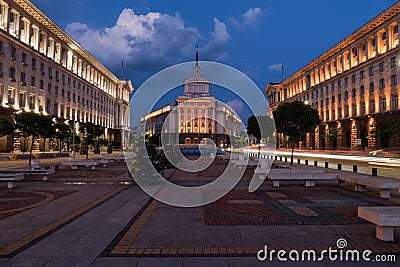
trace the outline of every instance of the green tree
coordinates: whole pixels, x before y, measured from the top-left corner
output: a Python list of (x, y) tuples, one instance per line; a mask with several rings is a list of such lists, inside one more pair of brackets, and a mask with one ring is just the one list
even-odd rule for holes
[(1, 137), (12, 134), (14, 130), (14, 128), (12, 124), (9, 120), (6, 119), (1, 116), (0, 117), (0, 137)]
[[(94, 125), (96, 124), (89, 122), (87, 122), (83, 124), (82, 123), (79, 129), (80, 131), (83, 135), (82, 145), (84, 146), (84, 150), (86, 154), (86, 159), (88, 159), (88, 155), (89, 145), (98, 144), (97, 140), (104, 132), (104, 131), (103, 127), (99, 125)], [(98, 147), (95, 148), (98, 149)]]
[(64, 123), (57, 123), (56, 125), (55, 123), (53, 127), (54, 131), (54, 136), (59, 142), (59, 147), (60, 155), (62, 151), (62, 147), (63, 143), (71, 137), (72, 131), (70, 126)]
[(41, 138), (43, 138), (43, 146), (42, 150), (43, 154), (45, 152), (46, 140), (46, 139), (51, 138), (53, 137), (55, 132), (54, 131), (53, 122), (51, 117), (43, 116), (41, 116), (40, 119), (40, 129), (39, 133), (38, 133)]
[(30, 135), (32, 138), (29, 155), (29, 165), (31, 165), (32, 155), (34, 143), (34, 140), (38, 137), (41, 130), (41, 125), (42, 115), (31, 112), (24, 112), (15, 114), (16, 128), (21, 131), (22, 134), (24, 138), (24, 145), (26, 145), (26, 140)]
[(376, 136), (381, 137), (382, 142), (382, 146), (383, 148), (390, 147), (390, 139), (395, 135), (400, 133), (400, 128), (397, 122), (393, 121), (391, 122), (381, 122), (377, 123), (375, 133)]
[(338, 129), (333, 127), (330, 127), (325, 133), (320, 136), (323, 138), (328, 138), (330, 142), (334, 143), (333, 144), (333, 148), (336, 149), (337, 147)]
[(277, 131), (288, 137), (288, 141), (291, 147), (291, 166), (293, 163), (293, 157), (294, 147), (300, 140), (305, 140), (306, 134), (312, 131), (315, 127), (321, 123), (317, 110), (314, 109), (310, 106), (302, 102), (298, 101), (292, 102), (286, 102), (278, 106), (273, 115), (275, 122)]
[(247, 133), (252, 135), (257, 138), (257, 142), (259, 146), (259, 155), (260, 153), (261, 145), (260, 143), (261, 139), (265, 139), (266, 142), (269, 138), (273, 138), (272, 134), (275, 130), (275, 126), (274, 121), (271, 117), (267, 116), (256, 116), (252, 115), (252, 116), (248, 118), (247, 125), (246, 124)]

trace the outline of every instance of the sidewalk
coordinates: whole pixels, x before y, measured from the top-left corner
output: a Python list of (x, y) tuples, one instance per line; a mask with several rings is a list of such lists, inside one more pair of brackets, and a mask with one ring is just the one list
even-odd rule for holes
[[(344, 189), (333, 183), (326, 182), (319, 184), (314, 188), (304, 188), (301, 183), (282, 183), (281, 188), (273, 188), (268, 180), (254, 193), (247, 192), (248, 184), (254, 172), (250, 169), (246, 170), (241, 182), (226, 196), (207, 206), (192, 208), (179, 208), (163, 204), (151, 199), (139, 187), (124, 184), (131, 181), (123, 164), (117, 164), (93, 170), (83, 168), (78, 171), (62, 170), (54, 175), (48, 183), (33, 179), (22, 183), (14, 190), (0, 189), (0, 207), (6, 203), (35, 200), (38, 205), (15, 213), (0, 220), (0, 266), (215, 266), (297, 266), (304, 263), (289, 262), (283, 263), (276, 259), (271, 263), (257, 261), (256, 253), (266, 245), (270, 250), (314, 249), (318, 251), (336, 246), (336, 242), (340, 237), (347, 240), (349, 249), (371, 249), (374, 253), (395, 254), (400, 261), (400, 230), (395, 228), (395, 242), (383, 242), (375, 239), (375, 226), (358, 218), (356, 211), (358, 206), (375, 205), (400, 205), (400, 193), (393, 193), (390, 200), (380, 199), (376, 190), (365, 193), (354, 192), (348, 187)], [(225, 163), (217, 161), (205, 171), (189, 174), (182, 171), (169, 172), (174, 183), (188, 186), (211, 181), (217, 177)], [(323, 265), (346, 266), (345, 262), (331, 262), (325, 258)], [(376, 266), (361, 261), (360, 266)], [(300, 168), (315, 168), (311, 166), (300, 166)], [(356, 262), (350, 262), (347, 266), (354, 266)], [(384, 266), (397, 266), (394, 262)]]

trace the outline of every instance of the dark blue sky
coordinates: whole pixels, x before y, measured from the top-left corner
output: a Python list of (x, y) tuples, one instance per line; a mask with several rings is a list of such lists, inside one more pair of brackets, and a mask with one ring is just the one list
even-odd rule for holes
[[(289, 76), (397, 1), (390, 0), (371, 1), (359, 0), (340, 0), (332, 1), (310, 0), (301, 1), (283, 0), (252, 0), (240, 1), (224, 0), (202, 1), (180, 0), (71, 0), (67, 1), (51, 0), (33, 0), (32, 2), (119, 77), (125, 76), (131, 80), (135, 88), (156, 72), (175, 64), (194, 60), (196, 44), (199, 46), (200, 59), (225, 63), (245, 73), (263, 90), (269, 82), (281, 81), (281, 64), (284, 64), (284, 78)], [(124, 63), (124, 71), (120, 70), (122, 59)]]

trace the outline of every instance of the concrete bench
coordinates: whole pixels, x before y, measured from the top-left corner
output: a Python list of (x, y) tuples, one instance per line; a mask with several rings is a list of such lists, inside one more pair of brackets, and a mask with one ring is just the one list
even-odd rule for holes
[(375, 224), (376, 226), (376, 237), (381, 240), (386, 241), (394, 241), (393, 227), (400, 227), (400, 206), (371, 206), (369, 207), (358, 207), (358, 215), (359, 217)]
[(258, 166), (259, 162), (255, 160), (236, 160), (234, 163), (234, 165), (240, 169), (242, 169), (244, 167), (254, 167)]
[(69, 162), (65, 162), (59, 163), (63, 166), (71, 166), (71, 169), (76, 170), (78, 169), (78, 166), (82, 166), (89, 167), (94, 170), (99, 163), (94, 161), (67, 161)]
[(400, 181), (384, 178), (379, 177), (363, 176), (357, 176), (339, 175), (338, 180), (340, 186), (345, 186), (345, 182), (354, 183), (354, 191), (361, 192), (365, 192), (367, 186), (374, 188), (380, 189), (380, 198), (389, 199), (390, 197), (390, 189), (396, 189), (396, 190), (400, 188)]
[(0, 173), (0, 181), (1, 181), (7, 182), (7, 188), (11, 189), (16, 187), (16, 182), (24, 179), (24, 174), (22, 173)]
[(334, 173), (320, 173), (312, 172), (308, 171), (307, 173), (303, 172), (304, 173), (300, 173), (292, 172), (294, 173), (287, 172), (289, 173), (272, 172), (276, 169), (272, 170), (268, 176), (269, 179), (273, 181), (273, 186), (275, 187), (279, 187), (280, 185), (280, 181), (287, 180), (287, 181), (294, 180), (294, 181), (303, 180), (304, 182), (304, 186), (307, 187), (314, 187), (315, 185), (315, 181), (320, 180), (337, 180), (338, 176)]
[(17, 174), (21, 173), (24, 175), (41, 175), (43, 181), (48, 181), (49, 179), (49, 175), (55, 173), (55, 170), (51, 169), (28, 169), (12, 168), (14, 169), (0, 170), (0, 173), (7, 174)]

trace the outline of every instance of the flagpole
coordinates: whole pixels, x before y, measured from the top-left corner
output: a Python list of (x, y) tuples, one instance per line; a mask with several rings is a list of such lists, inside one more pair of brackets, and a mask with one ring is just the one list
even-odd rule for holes
[(281, 82), (283, 82), (284, 78), (284, 67), (282, 62), (281, 64)]

